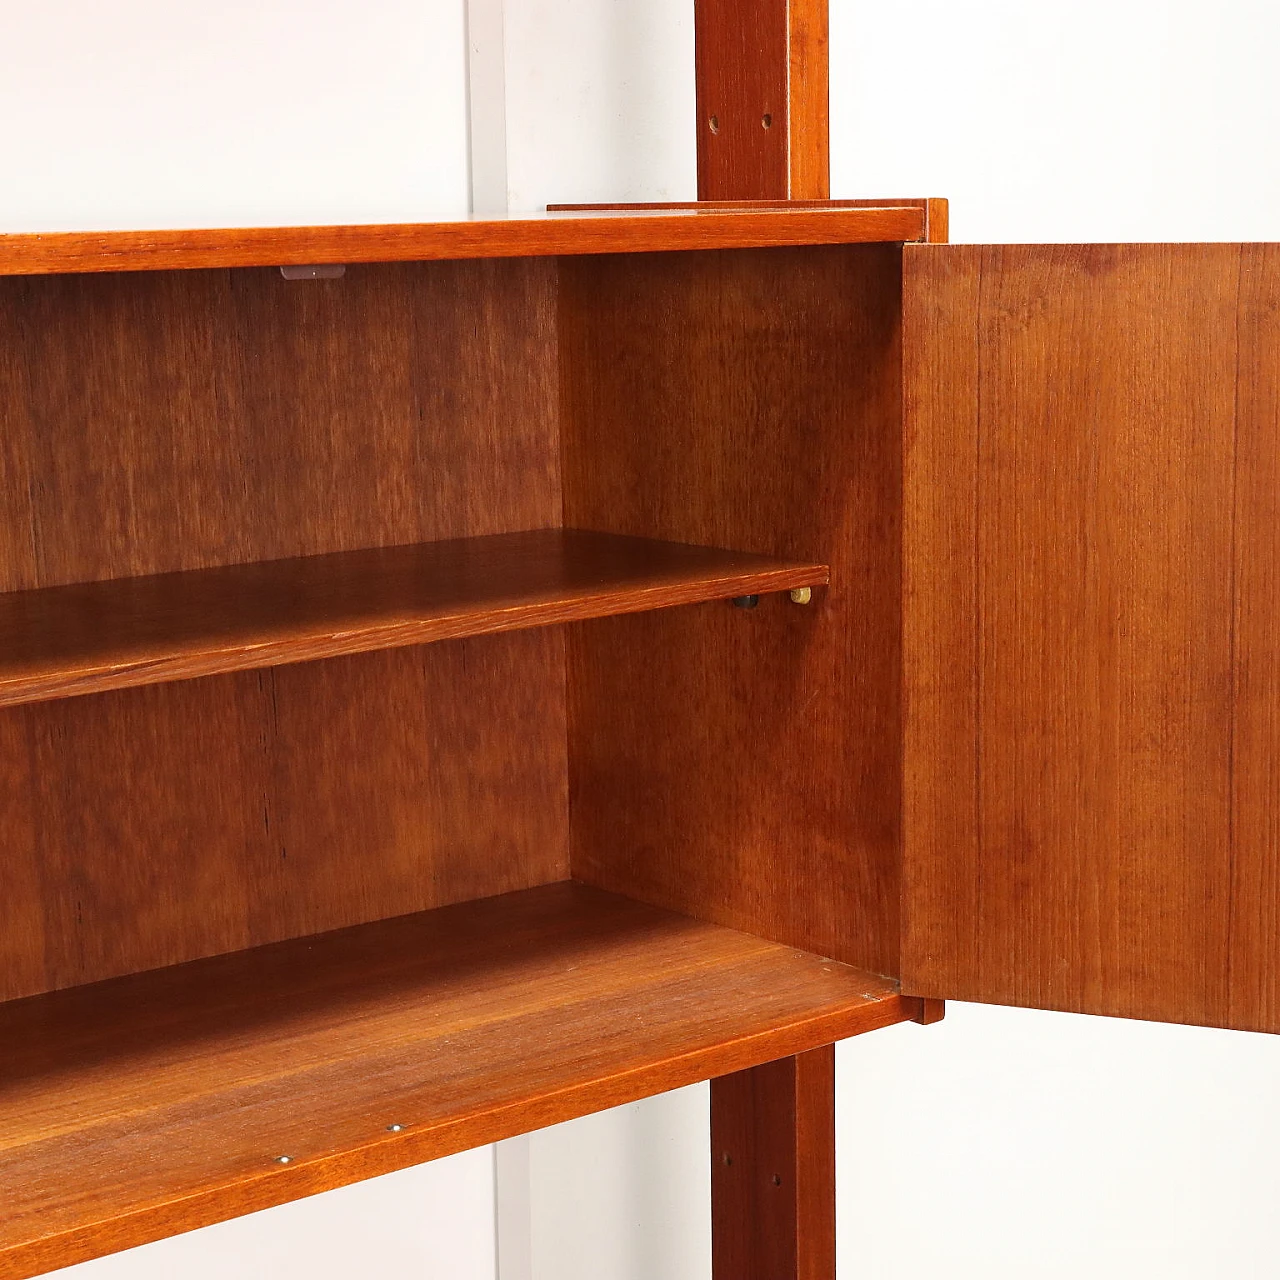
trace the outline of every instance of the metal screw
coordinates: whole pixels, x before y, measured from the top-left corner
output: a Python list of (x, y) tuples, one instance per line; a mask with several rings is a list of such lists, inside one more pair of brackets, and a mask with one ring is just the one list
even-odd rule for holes
[(402, 1131), (402, 1125), (398, 1123), (394, 1123), (386, 1126), (387, 1132), (397, 1133)]
[(790, 591), (790, 598), (793, 603), (804, 605), (810, 603), (812, 596), (812, 592), (810, 587), (806, 587), (795, 588)]
[(291, 1163), (292, 1158), (287, 1155), (281, 1155), (276, 1158), (276, 1162), (283, 1165)]

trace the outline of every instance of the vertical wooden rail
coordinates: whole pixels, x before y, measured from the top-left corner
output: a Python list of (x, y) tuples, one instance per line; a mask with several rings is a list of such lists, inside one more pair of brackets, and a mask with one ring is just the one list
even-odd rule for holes
[(828, 68), (828, 0), (695, 0), (695, 23), (698, 129), (698, 199), (703, 200), (747, 200), (825, 199), (829, 197)]
[(835, 1274), (834, 1046), (828, 1046), (711, 1081), (713, 1280), (832, 1280)]
[[(833, 1280), (835, 1269), (834, 1047), (828, 1047), (718, 1079), (711, 1082), (713, 1273), (715, 1280)], [(698, 186), (699, 200), (773, 200), (829, 198), (828, 0), (695, 0)]]

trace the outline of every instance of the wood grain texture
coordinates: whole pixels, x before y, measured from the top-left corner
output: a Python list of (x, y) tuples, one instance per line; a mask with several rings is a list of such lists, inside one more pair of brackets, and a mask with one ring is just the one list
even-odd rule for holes
[(828, 1045), (711, 1081), (713, 1280), (834, 1280), (836, 1273), (835, 1069), (834, 1045)]
[(1275, 767), (1275, 482), (1279, 420), (1274, 358), (1280, 265), (1272, 249), (1217, 245), (920, 249), (906, 254), (906, 842), (904, 983), (912, 993), (1261, 1030), (1280, 1030)]
[(585, 532), (551, 529), (240, 565), (0, 595), (0, 706), (15, 704), (618, 614), (825, 584), (827, 569), (729, 551)]
[(788, 103), (789, 197), (796, 199), (824, 199), (830, 196), (829, 65), (829, 0), (788, 0)]
[(672, 211), (681, 210), (711, 212), (726, 210), (774, 210), (882, 208), (886, 207), (917, 208), (924, 210), (927, 222), (931, 205), (941, 204), (945, 208), (946, 200), (937, 201), (926, 198), (907, 198), (888, 200), (814, 198), (810, 199), (745, 199), (606, 203), (600, 202), (548, 204), (547, 212), (657, 211)]
[(944, 198), (929, 198), (925, 201), (926, 213), (926, 225), (925, 240), (929, 243), (946, 243), (949, 239), (949, 201)]
[[(642, 215), (623, 209), (521, 216), (506, 219), (474, 218), (422, 224), (18, 234), (0, 235), (0, 276), (393, 262), (524, 257), (912, 240), (923, 238), (924, 222), (917, 208), (868, 203), (855, 206), (689, 210), (652, 209)], [(785, 105), (777, 107), (779, 122), (770, 130), (756, 129), (782, 140), (785, 175)], [(786, 186), (759, 192), (769, 200), (787, 200)], [(796, 191), (797, 195), (822, 198), (826, 190)], [(752, 0), (776, 7), (781, 0)]]
[(918, 998), (916, 1002), (916, 1010), (911, 1020), (921, 1025), (933, 1025), (945, 1018), (945, 1001), (938, 999)]
[(894, 248), (839, 248), (637, 260), (617, 258), (562, 263), (561, 334), (566, 521), (633, 535), (717, 542), (830, 564), (831, 585), (805, 606), (767, 597), (752, 611), (709, 607), (577, 626), (569, 637), (572, 866), (575, 878), (892, 975), (898, 962), (900, 763), (900, 252)]
[(354, 267), (341, 280), (289, 282), (270, 270), (0, 280), (0, 345), (8, 375), (0, 386), (0, 412), (6, 425), (1, 481), (17, 501), (0, 511), (0, 588), (5, 591), (560, 525), (554, 263), (531, 261)]
[(559, 879), (568, 873), (563, 634), (552, 628), (12, 708), (0, 714), (6, 827), (0, 875), (0, 995), (12, 998)]
[(1280, 358), (1280, 245), (1252, 245), (1242, 248), (1238, 313), (1236, 452), (1233, 533), (1234, 568), (1231, 773), (1232, 842), (1227, 1023), (1280, 1031)]
[(698, 194), (700, 200), (821, 200), (829, 196), (828, 61), (827, 0), (701, 0), (695, 7), (695, 60), (698, 139)]
[[(903, 1019), (910, 1010), (891, 983), (819, 958), (568, 883), (0, 1006), (0, 1203), (0, 1276), (13, 1280), (759, 1063)], [(800, 1119), (813, 1112), (801, 1068)]]
[[(553, 262), (523, 261), (360, 267), (336, 281), (285, 282), (276, 271), (165, 273), (0, 281), (0, 490), (13, 500), (0, 506), (0, 588), (10, 591), (559, 525), (561, 520)], [(0, 994), (17, 996), (559, 879), (567, 873), (567, 782), (563, 636), (531, 633), (108, 694), (0, 712), (6, 846), (0, 865)]]

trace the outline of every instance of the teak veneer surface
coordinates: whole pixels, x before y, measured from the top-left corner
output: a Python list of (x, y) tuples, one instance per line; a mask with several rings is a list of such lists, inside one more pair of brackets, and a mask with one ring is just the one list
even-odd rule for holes
[(824, 584), (826, 568), (716, 549), (587, 532), (550, 529), (92, 583), (0, 595), (0, 706), (495, 632)]
[(573, 884), (565, 883), (0, 1006), (0, 1277), (13, 1280), (786, 1055), (911, 1017), (917, 1003), (900, 997), (892, 983), (826, 959)]
[(569, 873), (563, 628), (541, 628), (11, 707), (0, 712), (0, 828), (5, 833), (0, 879), (0, 993), (6, 998), (29, 995), (563, 879)]
[(713, 1247), (712, 1280), (832, 1280), (836, 1273), (835, 1048), (831, 1044), (711, 1081), (712, 1219)]
[(829, 101), (828, 6), (826, 0), (700, 0), (695, 7), (695, 73), (697, 108), (698, 194), (701, 199), (720, 201), (740, 198), (821, 199), (829, 195)]
[(878, 208), (889, 206), (926, 208), (929, 200), (922, 198), (908, 198), (891, 200), (845, 199), (748, 199), (747, 198), (683, 201), (592, 202), (548, 204), (547, 212), (662, 211), (700, 211), (704, 212), (725, 211)]
[[(562, 522), (554, 259), (353, 265), (341, 280), (287, 281), (274, 269), (0, 278), (0, 589), (7, 592), (560, 526)], [(568, 876), (564, 637), (553, 627), (0, 709), (0, 996), (21, 996), (546, 883)]]
[(774, 199), (737, 199), (688, 201), (560, 204), (548, 205), (548, 211), (580, 212), (681, 210), (711, 212), (722, 210), (814, 209), (908, 207), (921, 209), (924, 219), (923, 232), (915, 239), (931, 243), (945, 243), (948, 238), (948, 201), (944, 198), (901, 198), (889, 200), (850, 199), (846, 200), (818, 199), (792, 199), (781, 201)]
[(904, 987), (918, 994), (1280, 1032), (1280, 850), (1276, 782), (1280, 769), (1280, 383), (1280, 247), (1249, 245), (1091, 245), (917, 248), (906, 251), (906, 840)]
[(568, 523), (632, 535), (725, 545), (830, 564), (831, 584), (804, 606), (765, 596), (756, 610), (690, 610), (584, 623), (567, 637), (569, 660), (572, 866), (575, 879), (893, 975), (899, 962), (901, 353), (899, 338), (901, 248), (854, 246), (562, 261), (560, 302), (565, 506)]
[(925, 218), (915, 206), (843, 207), (803, 205), (795, 208), (652, 209), (644, 213), (623, 209), (519, 215), (508, 218), (464, 218), (420, 224), (362, 225), (317, 227), (34, 233), (0, 235), (0, 275), (164, 270), (253, 266), (307, 265), (598, 254), (918, 240), (924, 238)]

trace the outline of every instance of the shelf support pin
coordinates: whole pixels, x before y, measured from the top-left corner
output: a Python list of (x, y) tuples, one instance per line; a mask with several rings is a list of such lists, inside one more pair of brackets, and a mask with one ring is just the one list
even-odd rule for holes
[(812, 591), (810, 587), (805, 586), (790, 590), (790, 598), (793, 603), (800, 605), (806, 605), (810, 603), (812, 598)]

